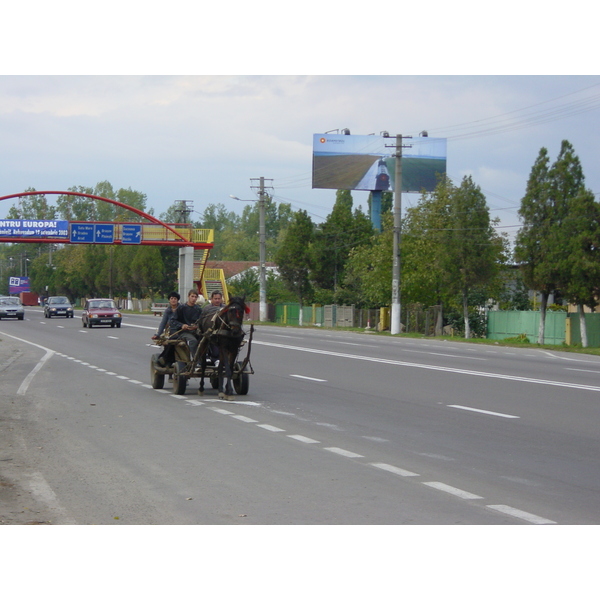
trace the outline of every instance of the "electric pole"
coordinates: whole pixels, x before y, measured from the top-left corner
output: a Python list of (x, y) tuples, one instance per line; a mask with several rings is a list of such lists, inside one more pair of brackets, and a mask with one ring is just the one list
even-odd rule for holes
[(401, 229), (402, 180), (402, 145), (403, 136), (399, 133), (396, 137), (394, 200), (393, 250), (392, 296), (392, 301), (390, 327), (390, 333), (393, 335), (401, 333), (401, 314), (400, 281), (401, 266), (400, 255)]
[[(259, 320), (262, 322), (267, 320), (266, 276), (266, 242), (265, 187), (265, 177), (259, 177), (259, 198), (258, 202), (259, 212), (259, 239), (260, 243), (259, 256), (260, 267), (259, 268)], [(251, 181), (256, 181), (256, 179), (251, 179)]]

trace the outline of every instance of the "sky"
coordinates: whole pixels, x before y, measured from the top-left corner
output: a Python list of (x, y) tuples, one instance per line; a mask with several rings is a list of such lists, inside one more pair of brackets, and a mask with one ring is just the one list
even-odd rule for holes
[[(204, 8), (199, 21), (190, 11), (193, 3), (175, 0), (169, 10), (156, 11), (158, 3), (107, 3), (104, 12), (82, 9), (80, 3), (60, 0), (56, 11), (44, 3), (7, 8), (12, 23), (27, 25), (27, 44), (17, 26), (0, 38), (1, 57), (11, 51), (11, 60), (0, 61), (0, 197), (31, 189), (61, 191), (74, 186), (94, 187), (98, 182), (109, 181), (115, 189), (130, 188), (147, 195), (147, 207), (159, 217), (177, 200), (191, 201), (196, 220), (211, 203), (241, 214), (245, 204), (230, 197), (256, 201), (258, 180), (262, 176), (275, 200), (307, 211), (315, 223), (323, 222), (335, 202), (335, 190), (312, 189), (312, 134), (348, 129), (356, 135), (388, 133), (417, 137), (421, 131), (447, 139), (447, 173), (457, 185), (468, 174), (485, 194), (492, 216), (501, 218), (500, 230), (513, 235), (519, 227), (518, 210), (532, 165), (543, 146), (555, 160), (563, 138), (571, 141), (581, 161), (588, 187), (600, 195), (599, 151), (597, 137), (600, 114), (600, 78), (584, 57), (595, 56), (591, 22), (578, 16), (548, 16), (509, 1), (501, 13), (473, 12), (479, 4), (462, 2), (436, 9), (440, 19), (432, 20), (426, 8), (404, 10), (405, 17), (428, 26), (404, 29), (395, 55), (392, 33), (381, 29), (374, 37), (357, 35), (373, 29), (360, 15), (339, 17), (339, 3), (306, 3), (305, 11), (281, 29), (277, 2), (260, 1), (251, 8), (241, 4), (222, 28), (208, 25), (223, 21), (219, 7)], [(459, 19), (461, 5), (470, 8), (475, 21), (492, 17), (497, 28), (475, 28), (472, 21)], [(563, 32), (558, 45), (552, 27), (568, 32), (571, 18), (578, 28), (571, 37)], [(418, 203), (419, 194), (402, 194), (403, 210)], [(355, 191), (354, 204), (367, 210), (367, 193)], [(13, 202), (0, 203), (0, 218), (5, 216)], [(69, 8), (76, 23), (58, 18)], [(520, 18), (515, 20), (508, 9), (520, 6)], [(538, 28), (531, 29), (527, 18), (535, 18)], [(447, 18), (460, 22), (450, 28)]]
[[(316, 223), (325, 220), (335, 202), (335, 190), (312, 189), (312, 135), (349, 128), (352, 134), (388, 133), (417, 137), (421, 131), (447, 139), (447, 173), (457, 185), (468, 174), (485, 194), (492, 216), (501, 218), (501, 231), (513, 232), (519, 225), (517, 212), (532, 165), (543, 146), (555, 160), (563, 138), (571, 141), (581, 161), (588, 187), (600, 195), (599, 148), (595, 132), (600, 122), (600, 76), (518, 76), (274, 75), (142, 76), (120, 75), (5, 75), (0, 77), (0, 196), (32, 189), (61, 191), (73, 186), (94, 187), (98, 182), (107, 180), (116, 188), (131, 188), (147, 195), (147, 205), (158, 217), (176, 200), (190, 200), (197, 220), (208, 204), (220, 204), (240, 214), (245, 204), (230, 198), (257, 199), (257, 178), (264, 177), (275, 200), (307, 211)], [(403, 208), (415, 205), (420, 195), (403, 193)], [(355, 191), (354, 202), (367, 210), (367, 193)], [(0, 216), (5, 216), (13, 200), (2, 202)]]

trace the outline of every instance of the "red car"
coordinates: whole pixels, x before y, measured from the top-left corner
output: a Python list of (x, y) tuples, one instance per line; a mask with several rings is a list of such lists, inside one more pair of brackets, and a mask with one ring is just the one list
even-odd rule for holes
[(82, 323), (84, 328), (87, 327), (92, 328), (93, 325), (109, 325), (112, 327), (121, 327), (122, 316), (113, 299), (99, 298), (86, 300), (85, 306), (82, 315)]

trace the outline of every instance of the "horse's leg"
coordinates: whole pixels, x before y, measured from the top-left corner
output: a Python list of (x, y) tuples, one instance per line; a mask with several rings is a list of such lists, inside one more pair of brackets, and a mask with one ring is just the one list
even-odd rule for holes
[(219, 352), (219, 364), (217, 368), (218, 379), (219, 385), (218, 384), (219, 395), (218, 393), (219, 398), (226, 398), (224, 383), (225, 361), (226, 356), (222, 344), (218, 344)]
[(228, 399), (233, 395), (232, 381), (233, 367), (233, 361), (236, 356), (227, 349), (224, 353), (225, 355), (225, 366), (227, 379), (226, 386), (226, 395)]
[(206, 365), (206, 353), (204, 353), (201, 358), (200, 361), (200, 381), (199, 386), (198, 393), (201, 397), (204, 393), (204, 377)]

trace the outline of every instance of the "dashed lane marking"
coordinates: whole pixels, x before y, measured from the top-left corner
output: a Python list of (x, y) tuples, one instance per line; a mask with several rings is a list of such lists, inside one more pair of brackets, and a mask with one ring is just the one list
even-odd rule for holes
[(482, 499), (483, 497), (448, 485), (440, 482), (423, 482), (423, 484), (438, 490), (443, 491), (461, 498), (466, 500), (469, 499)]
[(501, 512), (520, 519), (530, 522), (534, 524), (556, 524), (556, 522), (537, 515), (516, 509), (506, 505), (487, 505), (487, 508)]

